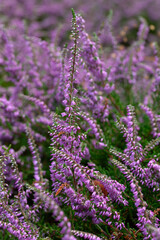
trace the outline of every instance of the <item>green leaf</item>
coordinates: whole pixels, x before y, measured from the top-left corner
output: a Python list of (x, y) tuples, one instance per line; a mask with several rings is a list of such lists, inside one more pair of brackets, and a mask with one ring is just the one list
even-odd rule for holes
[(75, 9), (71, 8), (72, 14), (73, 19), (76, 19), (76, 15), (74, 10)]

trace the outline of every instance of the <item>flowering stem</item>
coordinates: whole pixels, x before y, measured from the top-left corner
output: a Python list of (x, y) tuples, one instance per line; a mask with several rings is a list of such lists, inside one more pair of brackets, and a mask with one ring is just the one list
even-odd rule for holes
[(76, 16), (74, 11), (72, 8), (73, 21), (72, 19), (73, 27), (73, 31), (74, 45), (72, 53), (73, 53), (73, 57), (71, 69), (70, 78), (70, 87), (69, 102), (69, 123), (71, 126), (71, 118), (72, 120), (71, 113), (71, 105), (72, 101), (73, 87), (74, 78), (75, 68), (76, 61), (77, 51), (77, 44), (78, 34), (76, 22)]

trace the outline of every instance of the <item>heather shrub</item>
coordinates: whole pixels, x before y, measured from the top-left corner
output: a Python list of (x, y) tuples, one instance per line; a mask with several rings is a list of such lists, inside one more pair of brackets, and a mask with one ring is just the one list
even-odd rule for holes
[[(63, 14), (65, 6), (71, 7), (72, 2), (60, 1), (53, 7), (51, 1), (40, 1), (37, 10), (38, 1), (30, 1), (21, 4), (17, 1), (6, 1), (2, 3), (5, 17), (3, 21), (4, 25), (0, 25), (0, 144), (0, 237), (6, 239), (61, 239), (65, 240), (84, 239), (98, 240), (103, 239), (160, 239), (159, 214), (160, 179), (159, 150), (160, 135), (159, 82), (159, 47), (157, 42), (150, 43), (150, 30), (146, 20), (141, 17), (137, 34), (128, 42), (128, 46), (122, 44), (120, 39), (114, 34), (112, 22), (112, 11), (107, 18), (108, 34), (110, 38), (110, 44), (102, 46), (103, 28), (93, 35), (88, 33), (83, 16), (72, 11), (71, 35), (65, 38), (69, 43), (62, 47), (63, 41), (59, 35), (60, 46), (55, 39), (50, 37), (51, 31), (47, 29), (51, 21), (56, 25)], [(22, 21), (24, 17), (28, 29), (24, 31)], [(31, 12), (36, 8), (33, 19), (28, 17)], [(145, 9), (150, 0), (140, 6)], [(13, 32), (12, 23), (17, 25), (17, 29)], [(57, 10), (57, 19), (52, 13)], [(81, 7), (86, 7), (86, 3), (82, 2)]]

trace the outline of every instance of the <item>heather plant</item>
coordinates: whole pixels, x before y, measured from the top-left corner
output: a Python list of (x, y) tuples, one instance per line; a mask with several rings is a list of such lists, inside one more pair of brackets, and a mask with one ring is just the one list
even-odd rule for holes
[[(40, 1), (38, 11), (36, 7), (38, 1), (30, 1), (21, 4), (17, 1), (3, 1), (4, 14), (6, 18), (0, 28), (0, 165), (0, 238), (9, 239), (61, 239), (65, 240), (84, 239), (96, 240), (105, 239), (149, 239), (158, 240), (160, 234), (159, 217), (160, 176), (159, 154), (160, 131), (159, 90), (159, 48), (157, 43), (150, 44), (148, 40), (149, 27), (145, 18), (140, 18), (140, 23), (136, 39), (129, 42), (129, 46), (121, 45), (112, 26), (112, 10), (107, 19), (107, 27), (111, 40), (109, 48), (100, 45), (105, 31), (103, 27), (93, 36), (88, 33), (83, 16), (72, 11), (72, 19), (70, 39), (69, 43), (63, 47), (57, 45), (56, 38), (52, 43), (36, 36), (43, 36), (44, 28), (50, 39), (48, 26), (53, 19), (52, 13), (52, 1)], [(70, 6), (71, 2), (60, 1), (56, 3), (58, 16), (62, 15), (64, 6)], [(12, 27), (11, 20), (17, 23), (17, 32), (13, 31)], [(23, 18), (27, 19), (25, 32), (21, 20)], [(35, 10), (34, 18), (28, 19), (28, 14)], [(139, 9), (145, 9), (150, 1), (146, 1)], [(7, 5), (11, 7), (14, 2), (17, 7), (11, 12)], [(42, 13), (43, 3), (47, 6)], [(27, 8), (24, 14), (23, 4)], [(44, 15), (49, 13), (47, 20)], [(87, 3), (81, 3), (85, 7)], [(53, 24), (57, 23), (55, 18)]]

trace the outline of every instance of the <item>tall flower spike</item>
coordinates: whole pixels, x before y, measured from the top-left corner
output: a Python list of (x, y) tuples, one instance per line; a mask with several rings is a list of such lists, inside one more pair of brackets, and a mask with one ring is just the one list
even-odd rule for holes
[(111, 39), (111, 41), (113, 45), (114, 50), (118, 49), (117, 48), (117, 44), (118, 46), (117, 41), (113, 33), (112, 20), (113, 15), (113, 11), (111, 10), (110, 10), (107, 21), (108, 33), (109, 31), (109, 36)]
[[(78, 59), (78, 43), (79, 33), (77, 23), (77, 17), (73, 9), (72, 10), (72, 32), (71, 30), (72, 35), (71, 36), (73, 40), (73, 46), (70, 48), (72, 56), (69, 61), (70, 63), (69, 71), (69, 75), (67, 79), (66, 80), (65, 95), (65, 99), (63, 102), (66, 107), (65, 108), (66, 113), (63, 113), (62, 116), (68, 115), (67, 120), (70, 125), (72, 124), (72, 121), (76, 113), (75, 114), (74, 109), (76, 105), (75, 99), (74, 97), (78, 90), (74, 89), (74, 84), (76, 81), (75, 77), (76, 73), (76, 67)], [(74, 111), (74, 115), (73, 113)]]
[(138, 33), (138, 40), (141, 41), (145, 41), (147, 37), (149, 30), (148, 24), (147, 23), (145, 19), (141, 17), (140, 18), (141, 24), (140, 25)]
[(2, 154), (0, 157), (0, 198), (3, 199), (7, 200), (8, 198), (8, 186), (5, 181), (5, 177), (4, 173), (6, 165), (5, 161), (6, 163), (6, 159), (5, 158)]
[(34, 172), (34, 176), (36, 181), (39, 182), (43, 183), (43, 177), (42, 166), (41, 161), (38, 150), (37, 149), (34, 138), (33, 138), (31, 129), (28, 127), (26, 127), (26, 133), (28, 137), (28, 141), (29, 147), (33, 157)]

